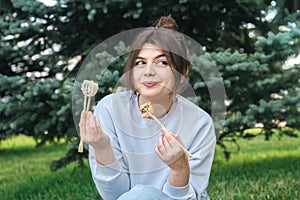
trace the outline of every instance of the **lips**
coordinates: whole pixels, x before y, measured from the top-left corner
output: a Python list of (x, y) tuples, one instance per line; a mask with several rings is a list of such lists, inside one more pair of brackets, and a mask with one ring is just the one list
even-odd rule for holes
[(142, 84), (146, 87), (153, 87), (157, 85), (159, 83), (155, 82), (145, 82)]

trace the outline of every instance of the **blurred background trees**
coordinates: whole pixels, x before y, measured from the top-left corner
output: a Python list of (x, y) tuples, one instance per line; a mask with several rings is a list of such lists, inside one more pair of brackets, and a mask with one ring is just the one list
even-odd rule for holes
[[(151, 26), (159, 16), (171, 14), (178, 22), (179, 30), (204, 46), (210, 55), (203, 58), (214, 62), (222, 75), (226, 91), (226, 118), (223, 129), (219, 132), (219, 143), (224, 149), (225, 155), (229, 157), (229, 150), (226, 146), (226, 141), (235, 141), (239, 138), (248, 138), (263, 134), (267, 140), (274, 134), (278, 136), (287, 135), (296, 137), (295, 130), (299, 130), (300, 122), (300, 79), (299, 64), (291, 64), (292, 59), (298, 57), (300, 38), (300, 4), (298, 0), (267, 0), (259, 1), (251, 0), (215, 1), (167, 0), (155, 2), (149, 0), (139, 1), (109, 0), (111, 1), (70, 0), (44, 1), (53, 5), (31, 0), (0, 0), (0, 139), (3, 140), (14, 135), (23, 134), (34, 137), (39, 146), (48, 141), (55, 142), (63, 139), (69, 143), (69, 153), (63, 158), (53, 163), (52, 169), (57, 169), (77, 159), (80, 165), (87, 154), (77, 154), (77, 147), (79, 142), (72, 115), (72, 91), (75, 78), (81, 64), (93, 48), (104, 40), (116, 34), (129, 29)], [(198, 104), (210, 113), (210, 99), (205, 83), (201, 77), (192, 73), (191, 84), (199, 99)], [(118, 63), (105, 74), (105, 82), (99, 82), (100, 89), (97, 95), (97, 101), (109, 93), (120, 75), (120, 67), (123, 63)], [(260, 128), (258, 133), (249, 132), (249, 128)], [(106, 59), (107, 55), (102, 54), (100, 58)]]

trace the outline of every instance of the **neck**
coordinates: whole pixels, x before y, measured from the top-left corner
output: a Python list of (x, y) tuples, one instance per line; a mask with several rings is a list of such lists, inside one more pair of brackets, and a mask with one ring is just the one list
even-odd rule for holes
[(172, 106), (173, 100), (173, 95), (168, 94), (166, 95), (162, 95), (153, 97), (149, 97), (140, 95), (138, 101), (139, 102), (139, 106), (150, 101), (153, 104), (154, 108), (154, 114), (157, 118), (161, 118), (168, 113)]

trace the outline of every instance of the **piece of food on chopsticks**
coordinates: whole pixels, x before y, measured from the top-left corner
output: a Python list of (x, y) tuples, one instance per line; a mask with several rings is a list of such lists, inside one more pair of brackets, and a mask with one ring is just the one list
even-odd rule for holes
[[(92, 97), (95, 96), (98, 90), (98, 84), (93, 81), (89, 80), (84, 80), (84, 83), (83, 81), (81, 89), (84, 95), (84, 102), (83, 109), (84, 111), (88, 111), (90, 107), (90, 102)], [(78, 146), (78, 152), (82, 153), (83, 151), (83, 142), (80, 138), (79, 148)]]
[(143, 118), (151, 118), (151, 115), (149, 115), (150, 112), (153, 116), (154, 112), (154, 108), (151, 102), (150, 101), (140, 106), (140, 111)]
[[(145, 118), (151, 118), (160, 125), (161, 128), (167, 130), (168, 134), (169, 132), (157, 118), (154, 114), (154, 108), (151, 102), (150, 101), (146, 103), (141, 105), (140, 107), (140, 111), (141, 115)], [(180, 142), (175, 139), (175, 140), (182, 149), (188, 158), (191, 158), (192, 156), (192, 155), (189, 151), (188, 152), (185, 148)], [(172, 136), (173, 138), (173, 135)]]
[(86, 95), (90, 97), (95, 96), (98, 90), (98, 84), (93, 81), (89, 80), (84, 80), (84, 81), (81, 88), (82, 92)]
[[(84, 105), (83, 109), (84, 111), (88, 111), (89, 110), (91, 97), (95, 96), (98, 90), (98, 84), (93, 81), (89, 80), (84, 80), (83, 84), (82, 85), (81, 89), (84, 95)], [(88, 100), (88, 104), (87, 102)]]

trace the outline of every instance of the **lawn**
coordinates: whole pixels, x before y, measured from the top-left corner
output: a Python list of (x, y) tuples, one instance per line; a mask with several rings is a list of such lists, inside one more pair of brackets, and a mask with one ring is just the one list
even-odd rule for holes
[(273, 137), (271, 141), (266, 141), (261, 138), (257, 138), (249, 141), (246, 140), (238, 141), (242, 150), (233, 152), (230, 161), (226, 162), (219, 148), (217, 150), (211, 175), (210, 183), (208, 191), (212, 199), (241, 200), (246, 200), (255, 199), (259, 200), (263, 199), (282, 200), (293, 200), (300, 199), (300, 138), (290, 138), (286, 137), (279, 140)]
[[(291, 200), (300, 199), (300, 138), (284, 138), (280, 141), (274, 138), (270, 141), (264, 141), (261, 137), (256, 139), (247, 141), (246, 140), (238, 141), (241, 147), (241, 151), (234, 151), (229, 161), (225, 161), (221, 148), (217, 148), (208, 191), (212, 200), (251, 199), (278, 199), (282, 200), (287, 199)], [(30, 138), (23, 136), (17, 137), (0, 143), (0, 199), (6, 200), (22, 199), (26, 200), (53, 199), (69, 200), (83, 199), (87, 200), (94, 199), (100, 199), (91, 179), (89, 168), (74, 170), (75, 166), (71, 165), (56, 172), (51, 172), (49, 166), (51, 161), (61, 157), (66, 153), (66, 148), (64, 144), (48, 144), (40, 148), (34, 148), (34, 141)]]
[(64, 144), (49, 145), (49, 144), (40, 148), (34, 148), (34, 141), (30, 138), (24, 136), (20, 136), (4, 142), (0, 145), (0, 200), (38, 200), (42, 199), (69, 200), (85, 199), (84, 200), (100, 199), (92, 181), (89, 169), (87, 168), (82, 170), (78, 169), (74, 172), (75, 165), (71, 165), (56, 172), (51, 172), (49, 166), (52, 161), (60, 158), (65, 154), (67, 150)]

